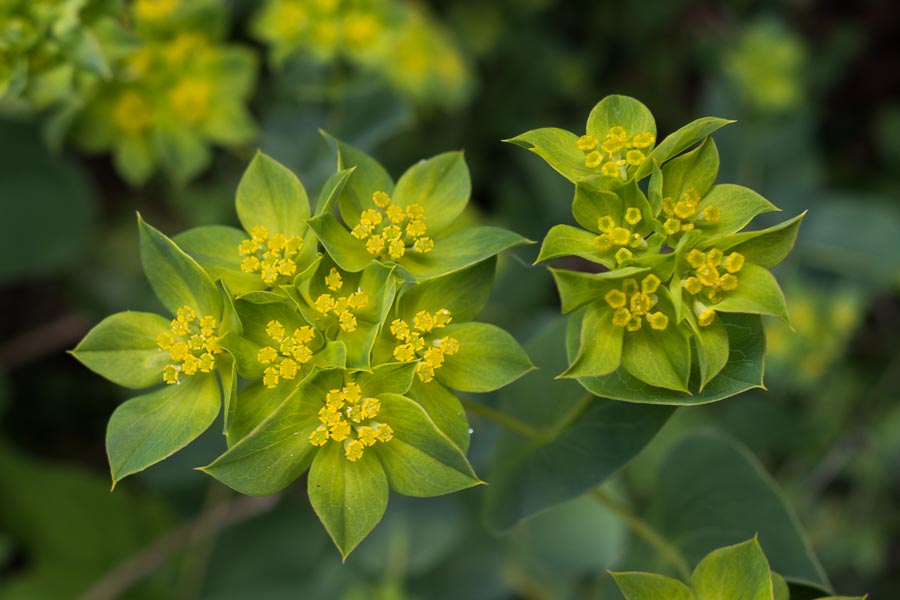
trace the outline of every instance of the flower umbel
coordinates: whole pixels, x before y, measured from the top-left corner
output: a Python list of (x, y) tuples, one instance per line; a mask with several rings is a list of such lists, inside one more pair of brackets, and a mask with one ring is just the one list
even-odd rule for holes
[(211, 373), (215, 366), (215, 355), (222, 352), (222, 348), (218, 345), (216, 333), (217, 321), (213, 316), (198, 317), (191, 307), (183, 306), (177, 310), (176, 318), (171, 321), (169, 332), (161, 333), (157, 338), (157, 345), (162, 350), (167, 350), (173, 363), (165, 366), (163, 372), (163, 380), (168, 384), (178, 384), (182, 374), (189, 376), (198, 372)]
[(408, 251), (424, 254), (430, 252), (434, 246), (434, 241), (426, 235), (425, 210), (421, 204), (415, 203), (408, 205), (405, 210), (400, 206), (392, 205), (390, 196), (381, 190), (373, 193), (372, 200), (377, 208), (362, 211), (359, 224), (352, 228), (351, 235), (357, 239), (366, 241), (365, 247), (368, 253), (382, 259), (388, 258), (395, 259), (401, 258)]
[(315, 337), (315, 330), (309, 326), (303, 326), (294, 330), (292, 334), (288, 336), (280, 320), (271, 320), (266, 327), (266, 334), (279, 345), (277, 349), (273, 346), (266, 346), (260, 349), (257, 354), (257, 360), (264, 365), (270, 365), (264, 370), (263, 383), (268, 388), (275, 388), (281, 380), (292, 380), (296, 378), (301, 366), (312, 359), (313, 353), (308, 345)]
[[(346, 332), (354, 332), (357, 328), (357, 319), (353, 312), (365, 308), (369, 302), (369, 298), (360, 288), (346, 296), (339, 297), (334, 294), (324, 293), (318, 296), (313, 304), (315, 309), (324, 316), (332, 314), (337, 318), (340, 328)], [(324, 279), (326, 287), (333, 292), (341, 290), (344, 284), (341, 275), (335, 268), (331, 268), (329, 273)]]
[(626, 208), (622, 225), (616, 225), (615, 220), (609, 215), (598, 217), (598, 228), (602, 233), (594, 239), (595, 248), (603, 252), (618, 248), (615, 253), (616, 260), (620, 264), (626, 260), (632, 258), (633, 254), (629, 248), (633, 249), (644, 248), (647, 244), (642, 235), (634, 232), (634, 227), (640, 223), (642, 219), (641, 211), (635, 207)]
[(687, 260), (694, 273), (683, 280), (682, 287), (690, 294), (696, 297), (694, 310), (698, 317), (698, 321), (701, 326), (711, 325), (716, 313), (697, 297), (702, 296), (711, 304), (717, 304), (723, 300), (726, 293), (736, 290), (739, 284), (737, 273), (743, 268), (745, 260), (744, 256), (737, 252), (732, 252), (726, 258), (722, 251), (716, 248), (712, 248), (707, 252), (703, 252), (697, 249), (692, 249), (687, 255)]
[(252, 238), (243, 240), (240, 244), (238, 249), (241, 255), (245, 256), (241, 263), (241, 271), (248, 273), (259, 273), (264, 283), (271, 285), (276, 283), (279, 277), (291, 277), (297, 272), (296, 256), (302, 247), (303, 239), (299, 236), (288, 237), (280, 233), (270, 234), (266, 227), (259, 225), (252, 228), (250, 232)]
[(419, 361), (417, 367), (417, 375), (422, 382), (429, 382), (433, 380), (435, 370), (442, 366), (446, 357), (455, 354), (459, 349), (459, 343), (457, 339), (449, 336), (433, 339), (428, 343), (425, 338), (435, 330), (443, 328), (452, 321), (452, 316), (449, 310), (441, 309), (433, 313), (421, 310), (414, 316), (412, 328), (405, 320), (399, 319), (393, 320), (390, 327), (391, 334), (400, 342), (394, 349), (393, 354), (395, 359), (401, 362)]
[(663, 312), (651, 312), (658, 302), (656, 292), (661, 282), (657, 276), (651, 273), (642, 279), (639, 286), (637, 279), (624, 279), (621, 289), (613, 289), (605, 294), (604, 299), (609, 307), (614, 309), (612, 320), (613, 326), (622, 327), (630, 331), (637, 331), (641, 329), (645, 319), (652, 329), (663, 331), (668, 327), (669, 319)]
[(613, 126), (609, 130), (603, 141), (590, 133), (579, 137), (576, 143), (578, 148), (585, 154), (585, 166), (592, 169), (600, 167), (602, 174), (609, 177), (620, 177), (621, 169), (627, 166), (640, 166), (646, 159), (645, 149), (653, 145), (656, 137), (649, 131), (641, 132), (631, 136), (623, 126)]
[(672, 198), (667, 197), (662, 199), (662, 212), (667, 218), (662, 227), (669, 236), (673, 236), (681, 232), (687, 232), (693, 230), (697, 224), (713, 224), (718, 222), (720, 218), (720, 210), (714, 206), (708, 206), (698, 215), (698, 208), (701, 198), (696, 189), (688, 188), (683, 191), (679, 199), (673, 202)]
[(393, 437), (393, 430), (389, 425), (373, 420), (378, 416), (381, 409), (380, 401), (376, 398), (368, 397), (364, 398), (359, 384), (349, 382), (340, 389), (332, 389), (327, 393), (324, 406), (320, 409), (318, 414), (321, 424), (309, 434), (310, 443), (315, 446), (323, 446), (330, 440), (343, 444), (345, 456), (351, 462), (359, 460), (363, 455), (366, 448), (379, 442), (384, 443), (389, 442)]

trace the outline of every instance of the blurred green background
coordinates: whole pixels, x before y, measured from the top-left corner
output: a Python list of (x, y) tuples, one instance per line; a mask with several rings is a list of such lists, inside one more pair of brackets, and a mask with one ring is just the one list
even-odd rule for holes
[[(615, 477), (610, 489), (642, 515), (657, 512), (662, 476), (685, 434), (699, 428), (718, 428), (748, 447), (783, 490), (837, 591), (889, 599), (900, 590), (900, 163), (900, 8), (892, 1), (672, 1), (655, 3), (528, 0), (445, 0), (419, 4), (385, 3), (381, 32), (399, 37), (393, 54), (335, 45), (325, 29), (300, 33), (259, 16), (278, 2), (203, 2), (218, 15), (217, 38), (254, 55), (260, 69), (247, 99), (255, 124), (240, 141), (210, 137), (211, 150), (190, 174), (166, 168), (135, 187), (108, 154), (83, 154), (78, 121), (72, 103), (0, 102), (0, 553), (0, 599), (113, 598), (527, 599), (621, 597), (609, 588), (606, 570), (632, 564), (638, 547), (622, 520), (587, 496), (567, 502), (497, 537), (483, 525), (484, 488), (427, 501), (393, 497), (385, 520), (344, 566), (308, 505), (302, 482), (276, 498), (241, 498), (192, 468), (207, 463), (224, 445), (215, 428), (175, 457), (126, 482), (110, 495), (104, 445), (106, 420), (127, 393), (84, 369), (66, 353), (94, 323), (113, 311), (156, 308), (139, 267), (134, 211), (170, 234), (198, 225), (234, 222), (233, 203), (237, 180), (257, 146), (292, 168), (315, 195), (335, 160), (317, 131), (320, 127), (375, 154), (396, 175), (416, 159), (463, 147), (473, 178), (472, 220), (497, 223), (537, 240), (555, 223), (569, 222), (572, 186), (531, 155), (499, 141), (535, 127), (554, 126), (580, 132), (589, 109), (607, 93), (633, 95), (654, 111), (662, 134), (707, 113), (738, 120), (715, 135), (722, 158), (720, 180), (754, 187), (791, 217), (808, 209), (794, 253), (779, 269), (797, 331), (768, 322), (767, 388), (708, 406), (682, 409), (642, 454)], [(536, 249), (501, 259), (493, 300), (481, 319), (501, 324), (526, 344), (559, 309), (546, 269), (528, 267)], [(487, 481), (497, 457), (497, 425), (472, 414), (472, 463)], [(108, 91), (103, 85), (82, 87), (77, 79), (67, 93), (90, 102)], [(0, 0), (0, 31), (11, 32), (17, 1)], [(11, 68), (10, 35), (0, 38), (0, 78)], [(302, 0), (303, 9), (346, 11), (341, 2)], [(515, 403), (514, 387), (502, 398), (478, 398), (482, 403)], [(139, 10), (131, 4), (93, 2), (111, 11)]]

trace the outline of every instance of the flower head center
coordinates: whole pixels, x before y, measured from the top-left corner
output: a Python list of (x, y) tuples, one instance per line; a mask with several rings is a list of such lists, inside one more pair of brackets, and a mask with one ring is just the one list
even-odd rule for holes
[(342, 444), (346, 458), (352, 462), (361, 459), (366, 449), (378, 443), (388, 443), (394, 436), (391, 426), (375, 420), (379, 415), (382, 406), (377, 398), (363, 396), (361, 388), (358, 384), (351, 382), (338, 389), (332, 389), (326, 395), (324, 406), (318, 412), (320, 423), (309, 435), (310, 444), (320, 447), (331, 441)]
[(393, 320), (389, 329), (398, 342), (393, 351), (394, 358), (401, 362), (409, 362), (418, 361), (416, 371), (420, 380), (427, 383), (433, 380), (435, 371), (443, 365), (446, 357), (455, 354), (459, 349), (459, 341), (455, 338), (448, 336), (438, 338), (434, 336), (434, 330), (443, 328), (453, 320), (450, 311), (446, 309), (440, 309), (434, 313), (419, 311), (414, 317), (412, 327), (407, 321), (400, 319)]
[(134, 90), (126, 90), (120, 94), (113, 109), (113, 120), (120, 130), (129, 134), (139, 134), (149, 128), (153, 120), (153, 115), (150, 106), (141, 94)]
[(359, 240), (365, 240), (366, 252), (381, 259), (399, 259), (408, 251), (423, 254), (430, 252), (434, 247), (434, 241), (426, 235), (425, 210), (421, 204), (413, 203), (405, 208), (391, 204), (391, 197), (381, 190), (373, 193), (372, 200), (377, 208), (363, 210), (360, 216), (360, 222), (351, 231), (352, 236)]
[(266, 327), (266, 333), (274, 344), (260, 349), (257, 354), (257, 361), (264, 365), (268, 365), (264, 372), (263, 383), (267, 388), (275, 388), (283, 380), (292, 380), (296, 378), (302, 365), (310, 361), (314, 355), (308, 344), (315, 338), (315, 330), (309, 326), (303, 326), (294, 330), (289, 336), (279, 320), (271, 320)]
[(280, 233), (270, 234), (266, 227), (259, 225), (252, 228), (250, 232), (252, 238), (243, 240), (240, 244), (238, 250), (241, 255), (245, 256), (241, 263), (241, 270), (246, 273), (259, 273), (264, 283), (271, 285), (275, 284), (279, 278), (287, 278), (293, 276), (297, 270), (296, 257), (303, 245), (303, 240), (301, 236), (294, 236), (288, 237)]
[[(331, 314), (336, 318), (341, 329), (346, 332), (352, 332), (357, 329), (358, 323), (355, 312), (364, 309), (369, 303), (368, 295), (359, 288), (347, 296), (338, 296), (337, 294), (323, 293), (314, 301), (313, 306), (323, 317)], [(324, 279), (326, 287), (333, 292), (339, 292), (344, 286), (343, 280), (338, 270), (332, 267), (329, 273)]]
[(613, 288), (605, 294), (604, 299), (609, 307), (613, 309), (612, 322), (614, 326), (625, 328), (629, 331), (637, 331), (641, 329), (645, 320), (653, 330), (665, 330), (669, 322), (668, 316), (659, 311), (651, 312), (658, 302), (656, 292), (661, 282), (657, 276), (651, 273), (644, 277), (639, 284), (637, 279), (624, 279), (621, 288)]
[(577, 148), (585, 154), (585, 166), (591, 169), (600, 168), (603, 175), (610, 177), (624, 177), (624, 169), (630, 166), (640, 166), (646, 159), (646, 149), (653, 145), (656, 137), (650, 132), (646, 131), (630, 136), (626, 129), (620, 126), (613, 126), (608, 131), (605, 137), (602, 141), (594, 135), (588, 134), (579, 137), (576, 142)]
[(215, 367), (215, 355), (222, 352), (222, 348), (218, 345), (217, 326), (217, 318), (210, 316), (198, 317), (193, 309), (184, 305), (176, 311), (176, 318), (170, 322), (170, 330), (162, 333), (156, 338), (158, 348), (169, 352), (169, 357), (173, 362), (163, 368), (163, 380), (168, 384), (179, 384), (181, 375), (191, 376), (198, 372), (211, 373)]
[[(745, 260), (744, 256), (737, 252), (732, 252), (726, 257), (722, 251), (716, 248), (704, 252), (695, 248), (688, 253), (686, 259), (691, 268), (692, 273), (682, 281), (682, 287), (690, 294), (694, 296), (705, 297), (709, 303), (715, 305), (722, 301), (727, 293), (737, 289), (739, 282), (737, 274), (743, 268)], [(704, 326), (711, 324), (715, 313), (704, 304), (698, 315), (700, 324)]]

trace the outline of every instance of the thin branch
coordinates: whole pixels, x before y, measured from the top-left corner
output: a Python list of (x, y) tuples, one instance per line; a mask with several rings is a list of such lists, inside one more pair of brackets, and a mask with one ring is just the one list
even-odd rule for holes
[(539, 431), (520, 420), (505, 413), (475, 402), (464, 400), (461, 402), (467, 410), (485, 417), (534, 441), (543, 441), (544, 435)]
[(136, 583), (152, 573), (167, 561), (171, 556), (184, 549), (189, 542), (195, 543), (211, 536), (223, 530), (271, 510), (278, 502), (280, 494), (264, 497), (241, 497), (231, 501), (219, 504), (202, 513), (195, 519), (166, 534), (106, 574), (80, 596), (78, 600), (115, 600)]
[(0, 366), (7, 370), (11, 370), (48, 355), (60, 352), (74, 345), (90, 329), (90, 324), (87, 318), (79, 314), (67, 314), (6, 341), (0, 346)]
[(684, 581), (690, 581), (691, 573), (690, 566), (679, 550), (675, 546), (648, 523), (630, 510), (631, 509), (598, 488), (594, 488), (591, 493), (595, 499), (620, 517), (632, 530), (636, 534), (654, 547), (659, 554), (668, 562), (675, 567)]

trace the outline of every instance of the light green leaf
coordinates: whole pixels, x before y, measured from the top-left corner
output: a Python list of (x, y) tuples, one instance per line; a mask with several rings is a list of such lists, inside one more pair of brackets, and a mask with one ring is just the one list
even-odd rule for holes
[(716, 317), (710, 325), (703, 327), (699, 326), (692, 312), (688, 311), (687, 319), (695, 335), (694, 339), (696, 344), (699, 370), (700, 374), (699, 387), (701, 392), (713, 377), (719, 374), (728, 362), (729, 354), (729, 345), (728, 332), (721, 320)]
[(701, 201), (697, 209), (698, 214), (702, 214), (707, 207), (714, 207), (719, 209), (721, 215), (719, 221), (711, 224), (700, 220), (703, 233), (709, 236), (734, 233), (749, 223), (754, 217), (767, 212), (778, 211), (779, 209), (753, 190), (742, 186), (731, 184), (720, 184), (712, 187), (710, 191)]
[(341, 194), (348, 180), (352, 175), (356, 168), (352, 168), (337, 171), (330, 176), (323, 186), (319, 196), (315, 211), (315, 216), (331, 213), (335, 203)]
[(647, 131), (656, 136), (656, 125), (651, 112), (645, 105), (633, 98), (621, 95), (609, 95), (597, 103), (589, 115), (586, 126), (587, 133), (596, 136), (599, 140), (604, 140), (612, 127), (617, 126), (624, 127), (629, 136)]
[(134, 389), (145, 388), (162, 383), (163, 368), (170, 362), (169, 353), (159, 348), (156, 339), (160, 334), (169, 331), (169, 321), (156, 314), (139, 312), (123, 312), (109, 316), (93, 328), (72, 352), (76, 359), (96, 373), (119, 385)]
[[(729, 358), (724, 368), (700, 391), (700, 368), (692, 368), (688, 385), (689, 393), (670, 390), (645, 384), (622, 368), (607, 376), (584, 378), (577, 380), (585, 389), (598, 396), (629, 402), (659, 404), (684, 405), (703, 404), (720, 400), (753, 388), (762, 387), (765, 344), (765, 339), (760, 317), (755, 315), (721, 314), (720, 318), (728, 331), (729, 339)], [(577, 314), (571, 318), (567, 340), (567, 347), (570, 360), (576, 356), (579, 343), (581, 316)]]
[(638, 168), (635, 179), (641, 179), (650, 173), (654, 162), (660, 165), (689, 148), (722, 127), (735, 121), (713, 117), (705, 117), (696, 120), (682, 127), (663, 139), (651, 153), (646, 161)]
[[(595, 234), (599, 234), (598, 219), (605, 216), (611, 216), (616, 225), (620, 225), (625, 212), (625, 202), (614, 192), (594, 187), (591, 183), (580, 182), (576, 185), (572, 208), (572, 213), (577, 223), (585, 229)], [(650, 219), (652, 215), (641, 215), (646, 219)]]
[(459, 230), (435, 241), (435, 248), (430, 252), (425, 254), (407, 253), (404, 257), (397, 261), (418, 283), (453, 273), (492, 257), (503, 251), (516, 246), (534, 243), (523, 237), (505, 229), (489, 226), (476, 226)]
[(442, 433), (420, 405), (406, 397), (394, 394), (382, 394), (377, 397), (382, 402), (382, 411), (379, 415), (394, 431), (394, 437), (387, 443), (377, 444), (373, 447), (383, 466), (391, 488), (404, 495), (419, 497), (428, 497), (446, 494), (481, 484), (462, 451), (447, 436)]
[(362, 372), (357, 376), (356, 381), (365, 392), (367, 396), (374, 396), (385, 393), (404, 395), (409, 390), (412, 384), (416, 369), (416, 363), (389, 363), (375, 366), (370, 373)]
[(442, 337), (449, 336), (459, 341), (459, 351), (452, 355), (445, 355), (445, 363), (435, 371), (435, 377), (442, 383), (450, 388), (463, 391), (480, 392), (492, 391), (509, 384), (534, 368), (525, 351), (511, 335), (499, 327), (484, 323), (471, 322), (457, 324), (451, 323), (439, 332)]
[(132, 186), (142, 186), (155, 171), (157, 164), (156, 156), (152, 145), (146, 137), (138, 135), (123, 136), (113, 148), (113, 162), (118, 173)]
[(471, 183), (468, 169), (462, 152), (447, 152), (417, 163), (408, 169), (398, 180), (393, 194), (392, 203), (404, 208), (416, 202), (425, 208), (425, 215), (424, 219), (428, 229), (428, 234), (433, 237), (446, 229), (462, 214), (469, 200), (471, 192)]
[(166, 172), (177, 185), (183, 185), (198, 175), (208, 167), (212, 160), (211, 150), (198, 133), (181, 123), (161, 121), (153, 131), (153, 142), (160, 162)]
[(679, 580), (653, 573), (631, 572), (610, 572), (612, 576), (626, 600), (697, 600), (689, 587)]
[(800, 215), (773, 227), (759, 231), (741, 232), (708, 241), (713, 245), (726, 252), (738, 252), (744, 255), (746, 261), (768, 269), (772, 268), (778, 264), (789, 254), (795, 243), (801, 221), (806, 216), (807, 210)]
[(559, 376), (569, 378), (604, 375), (614, 371), (621, 365), (623, 343), (625, 328), (613, 325), (612, 320), (613, 311), (603, 303), (597, 302), (587, 308), (582, 324), (579, 350), (571, 365)]
[(249, 383), (241, 388), (236, 394), (232, 416), (225, 432), (228, 447), (231, 448), (248, 435), (268, 417), (275, 412), (285, 399), (297, 389), (299, 382), (295, 381), (282, 381), (274, 388), (265, 387), (260, 379)]
[(715, 432), (700, 432), (688, 436), (670, 451), (659, 471), (658, 484), (652, 495), (654, 500), (647, 513), (655, 516), (654, 525), (661, 534), (676, 542), (689, 562), (695, 563), (712, 550), (748, 539), (756, 534), (771, 567), (791, 582), (813, 586), (825, 592), (830, 592), (830, 584), (806, 540), (796, 516), (773, 480), (748, 450), (737, 442)]
[(114, 485), (128, 475), (139, 472), (165, 459), (191, 442), (208, 428), (218, 415), (221, 402), (219, 386), (214, 374), (199, 374), (184, 377), (179, 384), (167, 385), (152, 393), (131, 399), (120, 405), (113, 413), (109, 421), (106, 439), (106, 446)]
[(707, 137), (701, 145), (695, 149), (671, 160), (664, 165), (662, 169), (663, 181), (662, 196), (671, 198), (676, 202), (683, 191), (689, 189), (695, 189), (701, 198), (707, 194), (715, 182), (719, 168), (719, 155), (715, 144), (711, 137)]
[(670, 406), (642, 406), (592, 397), (573, 381), (555, 380), (553, 376), (568, 366), (564, 350), (565, 319), (554, 317), (528, 342), (527, 347), (540, 369), (527, 375), (501, 392), (500, 410), (511, 415), (533, 430), (532, 436), (518, 430), (504, 429), (501, 433), (486, 491), (485, 508), (486, 521), (493, 530), (506, 531), (520, 521), (555, 505), (577, 497), (600, 484), (634, 457), (657, 433), (675, 410)]
[(367, 252), (363, 243), (351, 236), (349, 232), (337, 219), (334, 215), (326, 213), (313, 218), (308, 221), (309, 226), (315, 231), (329, 255), (344, 271), (357, 272), (362, 270), (375, 258)]
[(80, 67), (104, 79), (109, 79), (111, 75), (110, 68), (102, 49), (95, 35), (88, 28), (80, 28), (73, 32), (73, 36), (66, 41), (66, 51), (71, 60)]
[(515, 137), (504, 141), (517, 145), (536, 154), (545, 160), (547, 164), (567, 179), (574, 183), (583, 178), (590, 177), (597, 174), (597, 170), (586, 167), (584, 154), (579, 150), (576, 143), (579, 136), (568, 131), (556, 128), (543, 128), (526, 132)]
[(571, 312), (589, 303), (599, 299), (611, 288), (610, 283), (615, 284), (621, 279), (638, 275), (649, 271), (649, 268), (631, 267), (600, 273), (586, 273), (549, 268), (558, 288), (563, 314)]
[(212, 277), (222, 279), (234, 293), (238, 295), (262, 289), (266, 287), (258, 273), (245, 273), (240, 268), (242, 257), (238, 251), (238, 245), (250, 236), (243, 231), (229, 226), (212, 225), (193, 228), (175, 236), (173, 241), (200, 264)]
[(353, 147), (331, 136), (324, 132), (320, 132), (328, 141), (334, 144), (337, 150), (338, 159), (337, 170), (355, 169), (338, 197), (339, 210), (344, 223), (351, 227), (358, 224), (361, 211), (366, 208), (374, 208), (372, 201), (372, 196), (375, 191), (383, 191), (391, 196), (394, 192), (394, 181), (384, 168), (373, 158), (364, 152)]
[(236, 362), (230, 353), (223, 353), (218, 361), (221, 365), (219, 369), (220, 380), (222, 387), (223, 409), (223, 433), (227, 436), (235, 417), (237, 405), (238, 379), (238, 374)]
[(750, 263), (744, 265), (738, 275), (739, 283), (737, 289), (728, 293), (724, 299), (712, 307), (718, 312), (730, 312), (772, 315), (780, 318), (786, 322), (790, 321), (784, 296), (775, 278), (768, 270)]
[(228, 147), (238, 147), (247, 145), (260, 135), (252, 114), (244, 104), (235, 98), (229, 98), (228, 100), (212, 107), (209, 114), (201, 124), (204, 133), (210, 141)]
[(250, 231), (254, 226), (261, 225), (267, 228), (271, 234), (281, 233), (287, 236), (301, 235), (306, 231), (305, 221), (310, 215), (309, 199), (301, 182), (291, 171), (273, 159), (258, 151), (244, 173), (238, 186), (236, 200), (236, 210), (244, 230)]
[[(241, 391), (238, 396), (238, 412), (233, 429), (244, 426), (243, 420), (248, 418), (243, 410), (258, 411), (257, 407), (249, 403), (259, 399), (269, 407), (276, 398), (281, 400), (270, 414), (260, 421), (253, 430), (243, 436), (235, 435), (236, 442), (227, 451), (201, 470), (239, 492), (249, 495), (266, 495), (278, 492), (297, 479), (310, 464), (317, 449), (309, 442), (309, 434), (320, 424), (316, 413), (323, 404), (321, 398), (307, 386), (291, 386), (292, 391), (285, 397), (285, 389), (267, 390), (256, 385)], [(341, 447), (339, 444), (325, 444), (329, 446)], [(246, 409), (241, 405), (248, 402)]]
[(744, 542), (716, 550), (707, 555), (697, 566), (692, 575), (692, 585), (699, 600), (772, 600), (773, 590), (768, 562), (756, 538)]
[(434, 380), (425, 384), (419, 378), (414, 378), (411, 389), (406, 395), (420, 404), (439, 429), (452, 440), (455, 445), (464, 453), (468, 451), (470, 439), (469, 424), (466, 413), (458, 397), (438, 381)]
[(640, 330), (627, 333), (623, 342), (622, 365), (627, 372), (638, 379), (653, 386), (675, 391), (688, 392), (687, 385), (690, 373), (690, 347), (689, 340), (680, 329), (673, 323), (663, 331), (653, 329), (646, 323)]
[(597, 234), (564, 224), (560, 224), (552, 227), (545, 236), (537, 259), (535, 260), (535, 264), (551, 259), (564, 256), (577, 256), (613, 269), (616, 265), (609, 252), (600, 252), (595, 245)]
[(450, 311), (454, 320), (460, 322), (472, 320), (481, 312), (489, 298), (497, 261), (494, 256), (471, 267), (406, 288), (399, 298), (397, 313), (401, 319), (409, 319), (422, 310), (433, 312), (445, 308)]
[(179, 248), (173, 241), (148, 224), (138, 214), (138, 225), (140, 236), (140, 252), (143, 269), (156, 295), (166, 308), (174, 315), (181, 306), (188, 306), (195, 310), (199, 316), (213, 316), (220, 319), (222, 309), (222, 299), (218, 290), (209, 276), (196, 261)]
[(773, 589), (773, 600), (790, 600), (790, 589), (785, 579), (780, 575), (774, 572), (771, 573)]
[(388, 480), (375, 452), (366, 452), (359, 460), (351, 462), (345, 458), (342, 445), (328, 442), (316, 454), (311, 467), (308, 482), (308, 495), (313, 508), (345, 560), (353, 550), (372, 530), (382, 518), (388, 502)]

